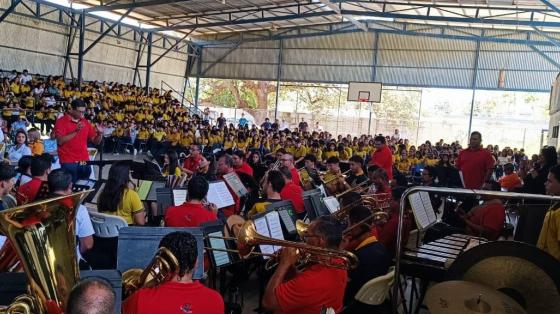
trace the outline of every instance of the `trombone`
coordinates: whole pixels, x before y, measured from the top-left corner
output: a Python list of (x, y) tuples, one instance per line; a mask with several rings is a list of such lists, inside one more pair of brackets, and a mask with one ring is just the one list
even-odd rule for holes
[[(350, 252), (342, 250), (317, 247), (302, 243), (276, 239), (259, 234), (256, 230), (254, 223), (249, 220), (244, 222), (239, 231), (238, 235), (234, 238), (237, 244), (238, 250), (233, 250), (213, 248), (205, 248), (211, 250), (233, 252), (238, 253), (241, 258), (245, 259), (252, 254), (273, 257), (267, 263), (265, 267), (267, 270), (272, 268), (277, 265), (278, 253), (270, 254), (254, 252), (255, 245), (271, 245), (296, 248), (300, 257), (299, 261), (299, 265), (305, 265), (309, 263), (318, 263), (328, 267), (348, 270), (356, 267), (358, 263), (357, 257)], [(342, 261), (339, 263), (331, 261), (332, 258), (338, 258)], [(221, 237), (207, 236), (211, 238), (230, 239), (227, 237)]]
[(359, 194), (364, 193), (369, 187), (369, 180), (366, 180), (342, 192), (335, 195), (335, 196), (337, 199), (346, 194), (350, 192), (355, 192)]

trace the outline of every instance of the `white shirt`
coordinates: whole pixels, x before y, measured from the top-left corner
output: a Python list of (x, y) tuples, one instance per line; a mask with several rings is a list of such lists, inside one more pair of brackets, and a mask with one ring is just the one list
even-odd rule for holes
[(28, 74), (27, 75), (23, 74), (22, 75), (20, 79), (20, 82), (23, 84), (25, 84), (31, 81), (32, 80), (32, 76)]
[[(76, 230), (75, 230), (77, 238), (84, 238), (95, 234), (87, 208), (83, 205), (79, 205), (76, 215)], [(80, 253), (79, 243), (78, 241), (77, 248), (77, 252), (78, 262), (83, 258)]]
[(8, 151), (8, 159), (13, 162), (18, 162), (21, 157), (26, 156), (30, 156), (32, 155), (31, 150), (26, 144), (22, 145), (18, 148), (17, 145), (12, 146)]
[(280, 130), (284, 130), (289, 128), (289, 124), (284, 121), (283, 121), (280, 126)]
[(5, 141), (5, 137), (3, 132), (1, 128), (0, 131), (0, 143), (3, 143)]

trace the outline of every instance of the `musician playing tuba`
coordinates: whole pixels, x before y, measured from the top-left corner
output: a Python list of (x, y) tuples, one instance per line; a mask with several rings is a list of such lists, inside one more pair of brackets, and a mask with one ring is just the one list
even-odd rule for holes
[[(310, 264), (301, 272), (295, 272), (294, 266), (299, 260), (297, 249), (290, 247), (281, 248), (279, 264), (275, 272), (267, 284), (263, 298), (263, 306), (267, 309), (277, 312), (288, 313), (321, 313), (322, 310), (331, 309), (338, 313), (342, 308), (344, 292), (348, 278), (346, 270), (327, 266), (322, 263)], [(311, 222), (304, 236), (305, 243), (312, 246), (331, 249), (338, 249), (341, 242), (343, 225), (333, 217), (323, 216)], [(329, 262), (337, 264), (337, 257), (332, 257)]]
[(123, 304), (122, 313), (130, 314), (141, 313), (193, 313), (220, 314), (224, 313), (224, 303), (223, 299), (219, 293), (206, 287), (197, 281), (193, 281), (193, 275), (197, 262), (197, 243), (195, 237), (186, 232), (172, 232), (163, 237), (158, 247), (167, 248), (176, 258), (178, 262), (178, 269), (171, 275), (171, 279), (153, 288), (141, 288), (125, 300)]

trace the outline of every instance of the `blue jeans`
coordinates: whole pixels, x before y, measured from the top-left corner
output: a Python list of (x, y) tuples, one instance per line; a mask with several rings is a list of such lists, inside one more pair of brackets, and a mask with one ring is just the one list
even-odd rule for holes
[(75, 184), (78, 180), (83, 179), (89, 179), (91, 172), (91, 166), (89, 165), (82, 165), (78, 163), (61, 163), (61, 168), (69, 172), (72, 176), (72, 183)]

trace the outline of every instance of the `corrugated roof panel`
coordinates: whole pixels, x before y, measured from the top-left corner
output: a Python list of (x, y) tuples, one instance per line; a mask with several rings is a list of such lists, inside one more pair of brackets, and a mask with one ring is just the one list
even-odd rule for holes
[(426, 69), (422, 70), (411, 68), (401, 68), (379, 67), (377, 71), (376, 81), (380, 81), (386, 84), (397, 85), (401, 84), (406, 85), (429, 86), (446, 87), (457, 87), (468, 88), (471, 84), (473, 74), (473, 70), (458, 70), (438, 69)]
[[(541, 70), (549, 70), (554, 67), (550, 62), (536, 52), (489, 52), (481, 51), (479, 58), (479, 69), (510, 69), (530, 71)], [(558, 53), (552, 57), (554, 58), (558, 58)]]
[(211, 62), (216, 61), (222, 58), (221, 62), (232, 63), (230, 62), (241, 63), (247, 62), (256, 63), (278, 63), (278, 50), (276, 49), (243, 48), (239, 47), (233, 50), (224, 58), (223, 57), (231, 48), (212, 47), (214, 48), (205, 48), (203, 52), (203, 60), (206, 62)]
[[(549, 90), (552, 82), (559, 71), (538, 72), (518, 71), (509, 71), (505, 70), (505, 88), (508, 89), (541, 90)], [(499, 70), (483, 70), (478, 72), (477, 88), (493, 89), (498, 88), (498, 82)]]
[(476, 50), (476, 44), (474, 41), (458, 40), (445, 39), (403, 35), (387, 34), (380, 34), (379, 49), (393, 49), (416, 50)]
[(329, 50), (321, 49), (283, 49), (283, 58), (282, 60), (283, 64), (313, 64), (330, 65), (328, 64), (337, 65), (358, 65), (371, 66), (373, 58), (373, 50), (347, 50), (333, 49)]
[(363, 49), (372, 49), (374, 46), (374, 40), (375, 36), (374, 33), (357, 32), (351, 33), (335, 35), (298, 38), (284, 40), (283, 46), (287, 48), (319, 48), (328, 49), (332, 48)]
[(380, 50), (378, 53), (378, 64), (381, 65), (391, 66), (426, 67), (453, 68), (472, 68), (474, 65), (474, 61), (475, 51), (420, 51), (384, 50)]
[(370, 81), (371, 79), (372, 67), (350, 67), (314, 66), (307, 66), (285, 65), (282, 69), (282, 79), (292, 81), (324, 82), (339, 82), (337, 83), (353, 81)]
[[(275, 80), (277, 72), (277, 65), (250, 64), (221, 64), (211, 68), (204, 76), (207, 77), (233, 78), (244, 79)], [(203, 64), (202, 66), (204, 70), (210, 65), (208, 64)]]

